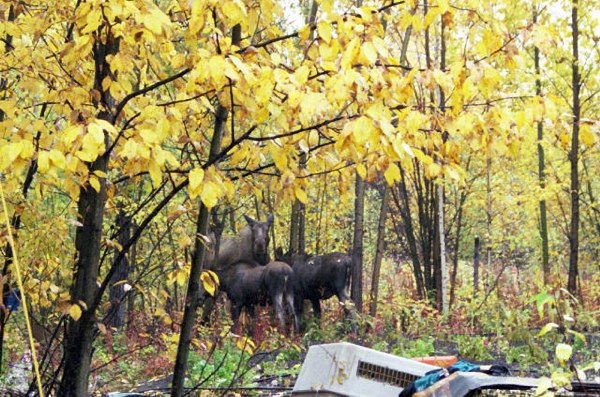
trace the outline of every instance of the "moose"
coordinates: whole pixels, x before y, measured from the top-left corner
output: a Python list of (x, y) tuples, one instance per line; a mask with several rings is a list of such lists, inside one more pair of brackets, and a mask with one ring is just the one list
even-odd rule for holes
[(274, 216), (270, 214), (265, 221), (257, 221), (246, 215), (244, 217), (248, 225), (240, 231), (238, 236), (227, 238), (220, 242), (218, 254), (216, 256), (214, 250), (209, 250), (204, 262), (206, 266), (212, 270), (221, 270), (239, 262), (245, 262), (254, 266), (261, 265), (266, 265), (269, 261), (268, 249), (269, 239), (269, 230), (274, 220)]
[(226, 293), (231, 303), (231, 317), (236, 328), (241, 312), (244, 308), (253, 319), (255, 315), (255, 305), (261, 305), (272, 304), (281, 330), (286, 329), (284, 301), (289, 312), (293, 317), (293, 327), (296, 332), (299, 327), (299, 321), (295, 312), (293, 291), (291, 286), (293, 271), (291, 267), (286, 263), (278, 261), (273, 261), (264, 266), (254, 266), (245, 262), (239, 262), (218, 273), (221, 283), (221, 287)]
[(315, 316), (320, 319), (321, 313), (320, 301), (328, 299), (335, 295), (343, 306), (346, 316), (351, 315), (347, 304), (350, 300), (348, 289), (352, 265), (352, 256), (337, 252), (317, 256), (299, 255), (282, 255), (281, 249), (277, 249), (278, 260), (285, 261), (291, 265), (293, 270), (293, 285), (296, 313), (298, 317), (302, 317), (304, 301), (309, 300), (312, 305)]
[[(284, 304), (284, 299), (287, 304), (289, 312), (293, 317), (294, 329), (298, 330), (298, 319), (294, 310), (292, 289), (289, 285), (293, 271), (288, 264), (281, 262), (270, 262), (268, 252), (269, 236), (268, 232), (275, 218), (270, 214), (265, 221), (257, 221), (244, 214), (248, 224), (236, 237), (223, 240), (219, 246), (218, 255), (211, 251), (205, 260), (206, 267), (217, 273), (221, 283), (221, 289), (226, 292), (231, 302), (232, 318), (235, 326), (244, 307), (254, 318), (254, 305), (272, 303), (281, 328), (285, 329)], [(201, 323), (206, 325), (215, 303), (214, 298), (205, 295)]]

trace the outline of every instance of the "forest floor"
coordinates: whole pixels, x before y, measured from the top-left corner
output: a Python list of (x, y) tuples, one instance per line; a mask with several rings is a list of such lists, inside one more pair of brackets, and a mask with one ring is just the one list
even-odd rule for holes
[[(506, 336), (489, 335), (449, 335), (444, 339), (438, 339), (428, 336), (410, 340), (415, 345), (424, 344), (415, 351), (428, 345), (434, 349), (428, 354), (443, 356), (455, 356), (459, 359), (479, 364), (499, 364), (508, 367), (511, 375), (533, 377), (550, 376), (552, 369), (547, 360), (554, 355), (553, 342), (537, 345), (530, 337), (523, 337), (522, 342), (505, 344)], [(313, 344), (336, 342), (341, 340), (324, 341), (309, 341), (298, 355), (293, 357), (284, 349), (262, 351), (257, 349), (242, 362), (237, 370), (241, 373), (246, 372), (250, 377), (243, 376), (238, 379), (243, 382), (236, 382), (226, 386), (211, 386), (197, 385), (198, 396), (289, 396), (298, 375), (308, 347)], [(600, 330), (583, 334), (586, 340), (585, 349), (578, 349), (573, 357), (573, 364), (581, 368), (600, 358)], [(158, 395), (169, 390), (171, 377), (167, 375), (153, 381), (145, 382), (132, 390), (153, 395), (152, 391)], [(368, 346), (387, 353), (395, 354), (397, 344), (392, 343), (387, 350), (382, 350), (380, 346)], [(540, 330), (524, 330), (523, 335), (534, 337)], [(600, 378), (597, 373), (587, 380), (600, 382)], [(361, 345), (360, 340), (353, 341)]]

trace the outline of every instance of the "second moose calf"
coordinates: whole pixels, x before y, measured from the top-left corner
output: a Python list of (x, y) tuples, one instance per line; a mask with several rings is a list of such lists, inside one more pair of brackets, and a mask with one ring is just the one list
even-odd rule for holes
[(254, 266), (245, 262), (240, 262), (219, 273), (222, 289), (226, 292), (231, 304), (231, 313), (235, 328), (237, 325), (241, 311), (245, 308), (249, 315), (255, 319), (255, 305), (272, 304), (281, 329), (286, 329), (284, 302), (293, 318), (294, 330), (298, 331), (299, 323), (294, 306), (293, 290), (291, 285), (293, 270), (289, 265), (283, 262), (273, 261), (264, 266)]

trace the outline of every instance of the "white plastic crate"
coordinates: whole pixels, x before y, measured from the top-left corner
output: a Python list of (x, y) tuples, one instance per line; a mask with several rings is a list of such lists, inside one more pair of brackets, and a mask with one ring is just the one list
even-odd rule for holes
[(338, 397), (342, 396), (355, 397), (397, 397), (402, 389), (427, 372), (439, 368), (426, 364), (348, 343), (335, 343), (310, 346), (292, 393), (293, 397), (307, 397), (311, 396), (328, 397)]

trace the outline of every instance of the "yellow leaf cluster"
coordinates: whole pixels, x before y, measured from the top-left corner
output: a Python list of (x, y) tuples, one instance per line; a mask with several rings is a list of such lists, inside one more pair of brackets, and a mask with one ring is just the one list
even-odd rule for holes
[(217, 274), (210, 270), (202, 271), (200, 278), (203, 286), (205, 290), (209, 295), (214, 296), (216, 290), (220, 284)]

